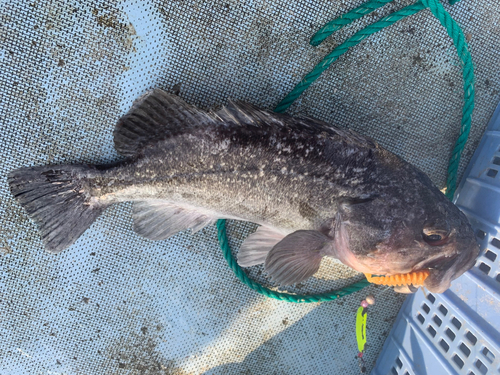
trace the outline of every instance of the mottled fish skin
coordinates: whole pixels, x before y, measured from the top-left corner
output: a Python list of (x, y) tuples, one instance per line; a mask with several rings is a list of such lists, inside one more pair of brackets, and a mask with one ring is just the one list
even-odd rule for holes
[[(275, 129), (258, 127), (251, 129), (241, 126), (228, 126), (216, 124), (158, 142), (143, 149), (140, 156), (133, 161), (99, 172), (88, 178), (91, 195), (104, 205), (118, 202), (148, 199), (165, 199), (200, 208), (208, 209), (219, 217), (238, 218), (291, 231), (298, 229), (316, 229), (327, 219), (335, 216), (339, 199), (343, 197), (368, 197), (373, 192), (370, 184), (376, 188), (380, 185), (380, 174), (387, 174), (387, 170), (377, 170), (374, 162), (379, 151), (373, 142), (362, 144), (345, 138), (350, 132), (337, 134), (333, 132), (316, 134), (305, 126), (294, 130), (283, 124)], [(400, 161), (394, 157), (393, 167), (397, 168)]]
[[(379, 274), (398, 274), (425, 268), (432, 268), (426, 286), (432, 291), (441, 292), (448, 288), (450, 282), (471, 267), (478, 254), (478, 247), (467, 219), (432, 183), (428, 177), (413, 166), (379, 146), (375, 141), (346, 129), (340, 129), (317, 120), (293, 117), (260, 110), (244, 103), (232, 103), (216, 113), (202, 111), (187, 105), (179, 98), (156, 89), (141, 97), (115, 128), (115, 146), (120, 153), (129, 157), (125, 162), (108, 166), (64, 166), (61, 173), (57, 167), (37, 167), (14, 171), (9, 177), (11, 190), (45, 234), (47, 247), (56, 253), (69, 245), (44, 226), (48, 215), (40, 214), (36, 202), (43, 206), (50, 203), (32, 196), (31, 184), (43, 170), (59, 171), (45, 181), (60, 179), (77, 184), (86, 208), (98, 214), (111, 204), (135, 200), (134, 217), (136, 231), (152, 239), (163, 239), (185, 228), (199, 229), (221, 218), (245, 220), (270, 228), (264, 239), (272, 232), (277, 234), (266, 243), (269, 248), (258, 255), (252, 253), (257, 246), (244, 248), (242, 253), (248, 252), (248, 265), (266, 261), (266, 269), (277, 283), (288, 284), (315, 273), (322, 256), (333, 256), (360, 272)], [(293, 243), (302, 244), (300, 248), (293, 249)]]

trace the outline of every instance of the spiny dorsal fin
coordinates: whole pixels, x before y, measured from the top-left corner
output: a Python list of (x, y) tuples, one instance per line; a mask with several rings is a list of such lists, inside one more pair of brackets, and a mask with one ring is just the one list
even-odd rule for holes
[(202, 128), (210, 125), (231, 126), (275, 130), (287, 128), (313, 134), (320, 132), (334, 136), (340, 136), (355, 143), (361, 143), (372, 142), (368, 138), (359, 135), (347, 129), (337, 128), (321, 121), (309, 118), (298, 118), (259, 109), (249, 103), (229, 101), (228, 105), (215, 113), (203, 111), (189, 105), (177, 96), (159, 89), (155, 89), (146, 93), (135, 102), (129, 112), (120, 119), (114, 130), (114, 140), (116, 151), (125, 156), (134, 156), (146, 145), (152, 142), (156, 142), (191, 130), (195, 128)]
[(375, 147), (375, 142), (369, 138), (361, 135), (349, 129), (340, 128), (319, 120), (308, 117), (293, 117), (286, 114), (276, 113), (260, 109), (251, 104), (238, 101), (229, 101), (229, 104), (214, 114), (228, 125), (236, 125), (243, 126), (275, 129), (286, 128), (297, 130), (302, 132), (314, 134), (323, 133), (333, 137), (339, 136), (343, 139), (346, 139), (353, 143), (366, 145), (367, 143), (371, 147)]
[(229, 125), (232, 124), (242, 126), (250, 126), (263, 128), (268, 127), (275, 128), (286, 127), (284, 126), (295, 128), (299, 127), (306, 128), (327, 126), (326, 124), (321, 122), (321, 121), (308, 119), (305, 121), (299, 118), (295, 118), (285, 114), (280, 114), (265, 110), (260, 109), (251, 104), (239, 101), (231, 101), (230, 99), (229, 104), (216, 112), (216, 115), (225, 123)]
[(217, 122), (212, 115), (189, 105), (176, 95), (172, 95), (160, 89), (156, 89), (148, 92), (135, 101), (130, 111), (119, 120), (114, 131), (114, 141), (116, 150), (121, 154), (125, 156), (133, 156), (142, 148), (147, 144), (153, 141), (158, 141), (183, 132), (194, 127), (205, 126)]

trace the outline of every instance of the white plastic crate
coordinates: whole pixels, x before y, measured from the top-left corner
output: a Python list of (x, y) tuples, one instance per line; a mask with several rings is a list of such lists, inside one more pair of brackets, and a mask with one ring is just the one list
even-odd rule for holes
[(486, 132), (465, 173), (464, 177), (455, 197), (455, 202), (467, 215), (475, 231), (481, 246), (481, 252), (473, 269), (469, 271), (453, 282), (451, 288), (442, 294), (424, 294), (421, 290), (406, 300), (378, 359), (372, 375), (392, 374), (396, 375), (451, 374), (483, 375), (500, 373), (500, 174), (500, 104), (490, 122)]

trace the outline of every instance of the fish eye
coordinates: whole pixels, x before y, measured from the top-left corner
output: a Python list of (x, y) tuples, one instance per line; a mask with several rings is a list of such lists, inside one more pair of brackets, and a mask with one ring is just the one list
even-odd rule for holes
[(423, 235), (423, 239), (424, 239), (426, 243), (432, 246), (438, 246), (442, 245), (447, 242), (448, 238), (448, 235), (443, 233), (424, 233), (427, 231), (424, 231)]
[(450, 231), (447, 222), (432, 220), (434, 221), (426, 221), (422, 229), (422, 235), (423, 239), (428, 245), (433, 246), (439, 246), (444, 244), (448, 242)]
[(426, 240), (430, 242), (434, 242), (443, 240), (442, 239), (442, 236), (437, 234), (433, 234), (431, 235), (426, 237)]

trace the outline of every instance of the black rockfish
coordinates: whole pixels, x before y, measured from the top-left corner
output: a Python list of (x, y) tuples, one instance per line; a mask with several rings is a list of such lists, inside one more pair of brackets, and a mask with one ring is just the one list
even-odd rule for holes
[(198, 230), (222, 218), (250, 221), (262, 226), (243, 243), (238, 255), (239, 265), (247, 266), (265, 263), (265, 270), (277, 284), (288, 285), (302, 281), (317, 272), (323, 256), (334, 257), (360, 272), (382, 275), (402, 274), (427, 269), (431, 272), (424, 285), (432, 292), (441, 293), (449, 287), (451, 281), (473, 266), (479, 251), (473, 232), (465, 216), (436, 188), (425, 174), (364, 136), (308, 118), (295, 118), (258, 109), (248, 104), (232, 102), (217, 112), (205, 112), (187, 104), (177, 96), (156, 89), (139, 98), (128, 113), (120, 119), (114, 131), (114, 142), (117, 151), (129, 159), (114, 165), (65, 165), (22, 168), (11, 172), (8, 177), (11, 192), (38, 226), (47, 250), (55, 254), (70, 246), (110, 204), (133, 200), (134, 231), (151, 240), (164, 239), (186, 229)]

